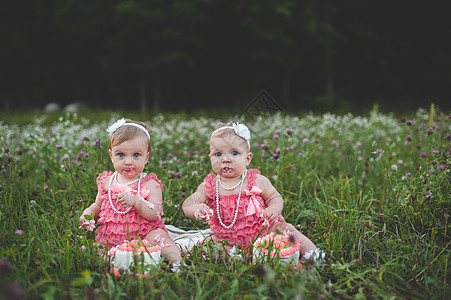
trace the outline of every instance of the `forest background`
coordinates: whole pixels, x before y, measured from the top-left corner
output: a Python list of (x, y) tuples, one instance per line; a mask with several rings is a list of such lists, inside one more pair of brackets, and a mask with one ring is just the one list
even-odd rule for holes
[(29, 0), (25, 6), (23, 2), (9, 1), (0, 6), (0, 85), (1, 109), (6, 115), (12, 111), (43, 107), (52, 101), (63, 107), (76, 101), (95, 109), (159, 110), (186, 111), (215, 108), (241, 110), (263, 91), (267, 91), (282, 109), (289, 111), (366, 112), (377, 102), (382, 111), (412, 111), (421, 106), (427, 108), (432, 101), (445, 111), (450, 108), (451, 58), (449, 9), (437, 2), (427, 4), (402, 1), (294, 1), (284, 0), (270, 1), (180, 0), (114, 1), (60, 0), (38, 1)]

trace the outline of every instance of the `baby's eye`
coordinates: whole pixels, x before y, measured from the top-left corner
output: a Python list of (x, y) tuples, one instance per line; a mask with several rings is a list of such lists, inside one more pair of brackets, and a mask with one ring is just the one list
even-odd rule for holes
[(233, 155), (235, 156), (239, 154), (238, 153), (237, 151), (233, 151), (232, 154)]
[(119, 153), (118, 155), (121, 159), (122, 157), (123, 159), (124, 155), (123, 153)]
[(220, 152), (218, 152), (214, 154), (216, 155), (214, 156), (218, 156), (218, 157), (222, 155)]
[(137, 158), (141, 155), (137, 153), (136, 153), (132, 156), (134, 156), (134, 158)]

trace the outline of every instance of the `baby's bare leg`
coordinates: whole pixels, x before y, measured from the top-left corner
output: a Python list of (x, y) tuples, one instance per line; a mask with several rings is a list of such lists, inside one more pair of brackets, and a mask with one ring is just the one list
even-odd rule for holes
[(146, 235), (145, 239), (149, 241), (150, 244), (156, 245), (160, 245), (159, 238), (163, 241), (164, 246), (161, 251), (162, 255), (170, 263), (181, 261), (181, 253), (180, 249), (169, 236), (167, 232), (161, 229), (157, 229), (150, 232)]

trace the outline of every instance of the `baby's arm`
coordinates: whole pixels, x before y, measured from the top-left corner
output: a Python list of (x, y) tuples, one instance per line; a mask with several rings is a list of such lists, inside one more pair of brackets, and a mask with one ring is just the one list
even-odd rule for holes
[(150, 221), (154, 221), (160, 218), (163, 213), (162, 198), (162, 192), (160, 188), (158, 183), (154, 180), (150, 180), (145, 183), (143, 187), (150, 191), (149, 197), (144, 198), (140, 195), (135, 195), (131, 193), (119, 193), (117, 196), (118, 202), (125, 207), (134, 207), (142, 217)]
[(196, 192), (191, 195), (187, 198), (185, 200), (182, 207), (184, 212), (186, 216), (190, 217), (194, 217), (200, 220), (208, 220), (212, 213), (208, 206), (204, 203), (208, 200), (204, 187), (204, 183), (201, 183), (197, 189)]
[(263, 217), (271, 223), (277, 220), (280, 215), (281, 215), (283, 207), (283, 199), (279, 192), (276, 190), (269, 180), (269, 179), (261, 175), (257, 175), (256, 185), (262, 190), (261, 196), (264, 200), (267, 207), (266, 208), (263, 213)]
[(102, 202), (100, 199), (100, 192), (98, 192), (95, 202), (85, 209), (79, 219), (80, 224), (83, 228), (92, 230), (94, 225), (94, 222), (90, 222), (92, 221), (86, 219), (84, 215), (92, 215), (94, 212), (94, 216), (93, 220), (97, 218), (100, 211)]

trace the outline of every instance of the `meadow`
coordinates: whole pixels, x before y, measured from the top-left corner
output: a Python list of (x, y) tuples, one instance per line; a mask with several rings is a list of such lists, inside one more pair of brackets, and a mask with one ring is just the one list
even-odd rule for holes
[[(303, 260), (301, 270), (274, 262), (262, 265), (251, 264), (247, 258), (213, 260), (196, 249), (183, 254), (185, 266), (179, 273), (171, 273), (162, 266), (152, 271), (152, 278), (138, 278), (132, 275), (115, 276), (109, 274), (110, 264), (99, 256), (94, 245), (94, 233), (79, 228), (78, 219), (82, 211), (93, 201), (96, 194), (95, 179), (99, 173), (112, 168), (108, 154), (108, 137), (105, 129), (122, 115), (111, 113), (98, 118), (74, 114), (63, 114), (57, 117), (43, 114), (32, 121), (10, 122), (0, 121), (0, 296), (9, 299), (33, 298), (52, 299), (151, 299), (213, 299), (449, 299), (450, 294), (449, 277), (450, 240), (449, 225), (451, 179), (451, 115), (432, 108), (419, 108), (412, 116), (399, 117), (386, 113), (371, 112), (366, 116), (323, 114), (282, 115), (262, 116), (250, 119), (239, 116), (232, 120), (246, 123), (252, 132), (253, 168), (257, 168), (270, 179), (285, 199), (283, 216), (326, 252), (325, 263), (313, 264)], [(164, 184), (164, 222), (185, 229), (206, 228), (206, 223), (185, 217), (181, 207), (182, 201), (192, 193), (210, 171), (208, 156), (208, 139), (217, 121), (229, 121), (208, 117), (192, 117), (177, 114), (140, 117), (152, 127), (152, 154), (146, 172), (155, 172)]]

